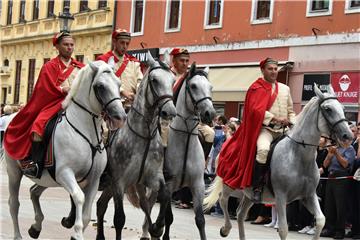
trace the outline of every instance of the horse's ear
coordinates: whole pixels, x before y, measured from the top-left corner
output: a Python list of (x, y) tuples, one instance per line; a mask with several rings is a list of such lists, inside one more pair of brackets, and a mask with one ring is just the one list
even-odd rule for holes
[(331, 84), (329, 84), (328, 87), (328, 94), (329, 92), (332, 96), (336, 96), (336, 93), (334, 91), (334, 89), (333, 89)]
[(95, 72), (97, 72), (99, 68), (99, 66), (96, 66), (98, 65), (94, 62), (89, 62), (89, 65), (91, 69)]
[(171, 63), (170, 60), (170, 55), (168, 51), (166, 50), (163, 55), (163, 62), (166, 63), (169, 67)]
[(316, 95), (319, 99), (323, 99), (324, 97), (324, 95), (319, 88), (318, 88), (316, 83), (314, 83), (314, 91)]
[(207, 75), (209, 72), (209, 67), (208, 66), (203, 70)]
[(190, 76), (193, 76), (196, 70), (196, 62), (194, 62), (191, 64), (190, 71), (189, 69)]
[(114, 71), (116, 63), (115, 62), (114, 56), (111, 56), (108, 61), (107, 63)]
[(153, 66), (155, 63), (155, 61), (150, 52), (149, 50), (146, 54), (147, 58), (147, 65), (149, 66)]

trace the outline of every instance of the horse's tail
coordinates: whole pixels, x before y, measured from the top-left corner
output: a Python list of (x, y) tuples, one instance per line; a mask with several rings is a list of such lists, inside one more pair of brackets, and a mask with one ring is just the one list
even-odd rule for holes
[(217, 176), (213, 182), (206, 191), (206, 193), (207, 197), (206, 197), (203, 202), (204, 208), (203, 206), (205, 212), (209, 210), (215, 205), (218, 200), (223, 189), (223, 180), (221, 177)]
[(130, 203), (136, 208), (140, 208), (140, 202), (136, 187), (135, 185), (131, 185), (131, 186), (127, 188), (126, 195)]

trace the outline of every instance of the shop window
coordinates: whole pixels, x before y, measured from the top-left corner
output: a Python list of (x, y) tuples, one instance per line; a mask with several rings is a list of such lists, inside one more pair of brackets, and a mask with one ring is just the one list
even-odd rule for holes
[(39, 18), (39, 0), (34, 0), (33, 3), (33, 18), (31, 19), (36, 20)]
[(4, 66), (7, 67), (9, 66), (9, 60), (7, 59), (5, 59), (3, 63)]
[(309, 17), (324, 16), (333, 14), (332, 13), (332, 0), (307, 0), (307, 12), (306, 16)]
[(145, 0), (133, 0), (132, 3), (132, 9), (131, 26), (131, 30), (134, 36), (141, 35), (143, 34), (144, 17), (145, 7)]
[(26, 22), (25, 17), (25, 4), (26, 4), (25, 0), (21, 0), (20, 2), (19, 19), (19, 23), (24, 23)]
[(48, 0), (47, 9), (47, 16), (48, 18), (56, 16), (54, 14), (54, 0)]
[(251, 23), (253, 24), (257, 24), (268, 23), (272, 22), (273, 11), (274, 5), (274, 0), (252, 0), (252, 12)]
[(167, 5), (166, 9), (167, 9), (165, 22), (166, 24), (165, 28), (165, 32), (171, 32), (178, 31), (180, 30), (181, 16), (181, 9), (182, 1), (180, 0), (167, 0)]
[(107, 0), (99, 0), (98, 5), (98, 9), (105, 8), (107, 7)]
[(80, 3), (79, 12), (84, 12), (89, 10), (88, 5), (88, 1), (86, 0), (81, 0)]
[(353, 13), (359, 13), (360, 11), (360, 0), (346, 0), (345, 5), (345, 12), (346, 14)]
[(12, 13), (13, 1), (11, 0), (8, 1), (7, 12), (7, 25), (10, 25), (12, 22)]
[(222, 27), (223, 9), (223, 0), (207, 0), (205, 4), (206, 4), (205, 9), (205, 29), (221, 28)]

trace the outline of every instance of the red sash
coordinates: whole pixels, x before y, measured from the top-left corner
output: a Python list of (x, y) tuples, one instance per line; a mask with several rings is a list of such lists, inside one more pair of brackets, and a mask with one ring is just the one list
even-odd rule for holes
[(122, 63), (118, 70), (116, 71), (115, 75), (118, 77), (120, 77), (123, 72), (125, 69), (129, 61), (129, 58), (125, 55), (124, 54), (124, 58)]

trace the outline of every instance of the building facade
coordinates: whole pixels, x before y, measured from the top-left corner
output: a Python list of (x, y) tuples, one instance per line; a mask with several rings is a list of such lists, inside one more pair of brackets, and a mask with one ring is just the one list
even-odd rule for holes
[(115, 1), (98, 0), (90, 1), (78, 1), (62, 0), (58, 1), (48, 0), (5, 0), (1, 2), (2, 13), (1, 16), (1, 36), (0, 40), (1, 46), (0, 57), (1, 61), (0, 66), (0, 102), (13, 105), (25, 104), (29, 99), (41, 68), (44, 63), (57, 55), (56, 49), (52, 45), (52, 38), (56, 32), (60, 32), (59, 19), (60, 13), (64, 12), (64, 7), (69, 7), (71, 13), (75, 18), (71, 27), (71, 32), (75, 40), (75, 49), (73, 57), (82, 62), (86, 63), (95, 59), (97, 55), (108, 51), (111, 47), (111, 37), (114, 15), (114, 9)]
[(272, 57), (279, 60), (281, 69), (278, 80), (289, 85), (293, 96), (295, 112), (299, 112), (313, 94), (312, 87), (314, 82), (325, 85), (331, 83), (346, 109), (347, 116), (350, 120), (359, 121), (360, 60), (359, 55), (360, 51), (360, 1), (354, 0), (345, 0), (341, 1), (327, 0), (284, 1), (276, 0), (262, 1), (258, 0), (240, 1), (214, 0), (198, 1), (172, 0), (160, 1), (132, 0), (119, 2), (116, 11), (116, 27), (131, 29), (133, 39), (130, 47), (134, 49), (151, 48), (159, 48), (160, 55), (174, 47), (185, 47), (191, 52), (191, 61), (196, 61), (199, 66), (210, 65), (210, 72), (209, 77), (214, 87), (213, 94), (215, 105), (229, 117), (234, 116), (241, 117), (242, 107), (247, 89), (261, 74), (258, 65), (259, 61), (267, 57)]

